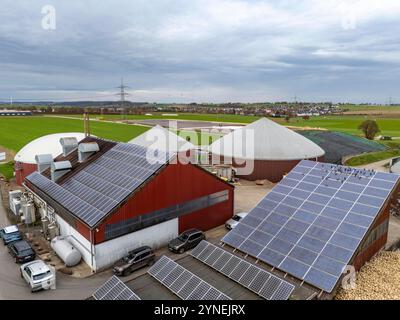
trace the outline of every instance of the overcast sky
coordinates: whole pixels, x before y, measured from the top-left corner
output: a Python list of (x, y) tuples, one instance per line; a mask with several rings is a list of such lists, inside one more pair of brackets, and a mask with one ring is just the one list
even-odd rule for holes
[[(110, 0), (106, 1), (84, 0), (57, 1), (19, 0), (2, 0), (0, 4), (0, 99), (23, 99), (102, 100), (119, 99), (114, 94), (122, 76), (130, 87), (130, 100), (156, 102), (251, 102), (293, 100), (296, 95), (302, 101), (368, 102), (385, 103), (392, 97), (394, 102), (400, 102), (400, 0), (266, 0), (262, 1), (228, 0)], [(41, 12), (44, 5), (52, 5), (55, 9), (55, 30), (52, 29), (52, 17)]]

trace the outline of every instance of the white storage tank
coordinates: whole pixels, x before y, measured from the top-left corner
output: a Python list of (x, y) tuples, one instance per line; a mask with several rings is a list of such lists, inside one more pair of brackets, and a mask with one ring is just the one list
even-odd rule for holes
[(82, 257), (81, 253), (70, 243), (66, 237), (64, 237), (58, 236), (60, 237), (55, 237), (51, 242), (51, 246), (56, 253), (64, 262), (67, 267), (72, 267), (78, 264), (80, 261)]
[(24, 203), (22, 206), (22, 211), (24, 219), (25, 224), (32, 224), (36, 222), (36, 220), (35, 207), (33, 202), (27, 202), (29, 203)]

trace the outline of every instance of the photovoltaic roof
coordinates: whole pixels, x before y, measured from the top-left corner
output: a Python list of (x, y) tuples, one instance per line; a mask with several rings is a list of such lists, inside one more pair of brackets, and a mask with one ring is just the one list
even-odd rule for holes
[(329, 293), (333, 291), (344, 269), (348, 264), (389, 196), (392, 192), (399, 178), (397, 175), (309, 161), (302, 161), (241, 221), (239, 225), (222, 239), (223, 242)]
[(61, 183), (61, 185), (36, 172), (28, 176), (26, 179), (78, 218), (85, 222), (88, 226), (93, 227), (152, 176), (163, 166), (170, 160), (173, 154), (148, 149), (144, 147), (122, 143), (118, 143), (100, 157), (89, 163), (70, 177)]
[(113, 276), (108, 280), (99, 288), (92, 295), (95, 300), (104, 300), (102, 301), (111, 300), (142, 300), (116, 276)]

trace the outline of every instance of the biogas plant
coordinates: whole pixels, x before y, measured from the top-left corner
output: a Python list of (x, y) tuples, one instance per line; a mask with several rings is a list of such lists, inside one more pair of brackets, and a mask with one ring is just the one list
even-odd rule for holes
[[(359, 270), (383, 249), (387, 248), (391, 216), (398, 208), (400, 187), (399, 174), (328, 163), (331, 154), (304, 136), (263, 117), (252, 124), (227, 130), (226, 134), (209, 146), (197, 146), (158, 125), (127, 143), (98, 138), (89, 134), (71, 133), (52, 134), (33, 140), (15, 155), (15, 177), (19, 187), (9, 191), (9, 206), (16, 224), (2, 230), (3, 242), (22, 243), (34, 253), (25, 256), (11, 245), (11, 252), (16, 261), (27, 264), (30, 271), (29, 261), (42, 261), (43, 265), (35, 269), (38, 274), (48, 274), (53, 283), (45, 288), (55, 289), (56, 274), (62, 272), (85, 283), (94, 274), (115, 273), (87, 298), (101, 300), (145, 300), (150, 299), (171, 300), (228, 300), (249, 299), (282, 300), (333, 299), (351, 274)], [(257, 137), (257, 144), (249, 140), (249, 136)]]

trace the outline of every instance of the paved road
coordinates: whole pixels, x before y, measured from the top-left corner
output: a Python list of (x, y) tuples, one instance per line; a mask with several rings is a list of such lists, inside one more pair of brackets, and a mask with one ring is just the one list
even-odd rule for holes
[[(0, 243), (0, 299), (52, 299), (56, 300), (65, 299), (84, 299), (90, 296), (94, 291), (98, 287), (103, 283), (111, 276), (111, 272), (109, 271), (98, 274), (86, 279), (79, 279), (68, 276), (58, 272), (57, 275), (56, 286), (57, 286), (56, 290), (43, 291), (32, 294), (29, 289), (25, 281), (20, 277), (19, 266), (13, 261), (8, 253), (7, 247)], [(3, 227), (9, 224), (6, 213), (1, 200), (1, 193), (0, 196), (0, 226)]]

